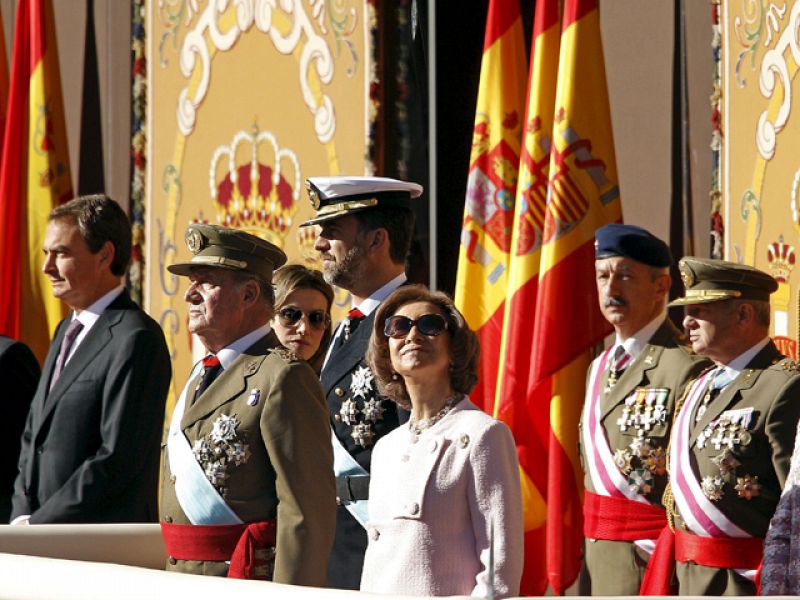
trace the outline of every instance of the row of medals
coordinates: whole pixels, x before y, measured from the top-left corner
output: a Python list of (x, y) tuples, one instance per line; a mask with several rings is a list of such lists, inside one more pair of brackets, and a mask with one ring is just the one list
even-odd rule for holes
[[(627, 478), (627, 482), (632, 492), (646, 495), (651, 491), (654, 483), (654, 476), (664, 475), (666, 471), (666, 453), (664, 448), (653, 445), (651, 439), (646, 436), (654, 425), (664, 423), (667, 417), (664, 397), (659, 397), (635, 393), (626, 398), (621, 417), (616, 422), (622, 432), (627, 433), (629, 429), (635, 429), (636, 435), (628, 447), (616, 450), (613, 459), (617, 467)], [(609, 374), (605, 390), (606, 394), (612, 389), (618, 380), (619, 374), (612, 370)]]
[[(731, 484), (739, 497), (749, 500), (760, 495), (762, 487), (757, 476), (747, 474), (738, 478), (735, 471), (741, 464), (736, 458), (733, 451), (737, 446), (748, 446), (753, 438), (747, 430), (752, 416), (752, 408), (750, 410), (721, 416), (710, 423), (699, 433), (696, 443), (698, 448), (702, 449), (711, 444), (714, 449), (721, 452), (709, 460), (719, 469), (719, 475), (709, 475), (702, 478), (701, 489), (707, 498), (715, 502), (720, 500), (724, 495), (724, 487), (726, 483)], [(695, 415), (695, 422), (700, 422), (712, 398), (712, 390), (710, 384)]]
[[(666, 451), (661, 447), (654, 447), (650, 439), (645, 437), (654, 424), (666, 422), (665, 398), (656, 399), (638, 394), (634, 394), (626, 398), (622, 415), (617, 421), (620, 431), (625, 432), (630, 428), (636, 428), (636, 437), (627, 448), (619, 449), (614, 454), (614, 463), (627, 478), (631, 491), (645, 495), (652, 490), (654, 476), (666, 474)], [(706, 497), (715, 502), (723, 497), (725, 483), (732, 484), (739, 497), (749, 500), (759, 495), (762, 487), (758, 482), (758, 476), (746, 475), (737, 478), (736, 469), (740, 464), (733, 454), (733, 450), (737, 445), (746, 446), (751, 442), (751, 434), (747, 431), (748, 417), (722, 417), (709, 424), (698, 436), (697, 446), (702, 449), (708, 442), (722, 452), (710, 460), (720, 471), (719, 475), (702, 477), (701, 487)], [(711, 391), (709, 387), (699, 407), (696, 420), (702, 417), (711, 398)], [(606, 387), (606, 394), (616, 383), (618, 375), (612, 371), (609, 375)]]

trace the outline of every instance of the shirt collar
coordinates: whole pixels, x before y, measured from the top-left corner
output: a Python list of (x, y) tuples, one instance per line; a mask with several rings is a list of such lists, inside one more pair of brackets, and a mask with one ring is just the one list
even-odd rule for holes
[(615, 341), (615, 346), (622, 345), (627, 353), (631, 356), (631, 361), (635, 360), (644, 349), (656, 332), (661, 326), (667, 317), (667, 312), (665, 307), (659, 315), (634, 334), (625, 340), (621, 340), (618, 335)]
[(725, 365), (718, 365), (728, 372), (735, 378), (752, 360), (769, 342), (770, 338), (767, 336), (758, 343), (740, 355), (735, 358)]
[(124, 286), (121, 284), (114, 288), (101, 297), (88, 307), (79, 313), (73, 311), (72, 320), (78, 319), (87, 331), (95, 324), (102, 314), (108, 307), (124, 290)]
[(224, 369), (228, 369), (233, 362), (246, 350), (263, 337), (267, 335), (272, 330), (268, 322), (263, 325), (235, 341), (219, 351), (216, 355)]
[(366, 316), (370, 315), (392, 292), (405, 283), (407, 279), (405, 273), (402, 273), (374, 292), (367, 298), (362, 301), (358, 306), (352, 308), (357, 308)]

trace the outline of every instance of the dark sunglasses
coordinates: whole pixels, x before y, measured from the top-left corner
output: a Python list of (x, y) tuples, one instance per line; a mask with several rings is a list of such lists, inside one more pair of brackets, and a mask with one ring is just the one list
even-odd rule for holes
[[(304, 313), (301, 309), (293, 307), (284, 307), (278, 311), (278, 318), (282, 326), (287, 327), (295, 326), (302, 318)], [(318, 330), (324, 329), (330, 322), (330, 318), (326, 311), (322, 310), (317, 310), (305, 313), (311, 327)]]
[(405, 316), (396, 315), (389, 317), (385, 320), (384, 333), (387, 337), (399, 338), (407, 336), (412, 327), (416, 326), (418, 331), (424, 335), (429, 336), (438, 336), (448, 329), (447, 322), (443, 316), (436, 314), (427, 314), (413, 320)]

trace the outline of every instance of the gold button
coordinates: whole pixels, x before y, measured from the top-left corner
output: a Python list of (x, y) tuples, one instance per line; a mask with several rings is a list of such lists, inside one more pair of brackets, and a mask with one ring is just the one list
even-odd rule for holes
[(343, 388), (339, 387), (336, 387), (334, 391), (335, 394), (340, 397), (344, 396), (344, 392)]
[(337, 506), (342, 506), (343, 504), (340, 497), (337, 496), (336, 498), (336, 502)]
[(175, 565), (177, 564), (177, 560), (174, 557), (170, 556), (168, 558), (169, 565)]
[(342, 418), (341, 415), (337, 414), (334, 416), (334, 420), (338, 422), (341, 422)]
[(170, 482), (174, 484), (176, 481), (176, 477), (175, 475), (171, 475), (170, 478)]

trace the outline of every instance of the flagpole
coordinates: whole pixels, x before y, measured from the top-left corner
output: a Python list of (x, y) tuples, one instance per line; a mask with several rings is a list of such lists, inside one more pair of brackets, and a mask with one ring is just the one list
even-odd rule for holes
[(436, 30), (436, 3), (431, 0), (428, 4), (428, 116), (429, 168), (428, 188), (429, 208), (429, 287), (433, 290), (438, 290), (438, 274), (437, 235), (438, 231), (437, 214), (438, 200), (437, 141), (437, 120), (436, 103), (437, 99), (436, 78), (437, 43)]

